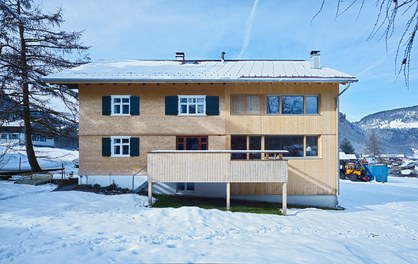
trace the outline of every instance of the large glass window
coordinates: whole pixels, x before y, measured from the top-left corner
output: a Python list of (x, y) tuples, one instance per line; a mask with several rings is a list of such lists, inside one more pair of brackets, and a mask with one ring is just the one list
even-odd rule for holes
[(112, 96), (112, 115), (129, 115), (130, 113), (130, 96)]
[(202, 95), (197, 95), (199, 96), (179, 96), (179, 111), (179, 115), (205, 115), (206, 113), (206, 96)]
[(318, 156), (318, 136), (306, 136), (306, 156)]
[(306, 96), (306, 114), (318, 114), (318, 96)]
[(303, 114), (304, 112), (304, 105), (303, 101), (304, 97), (302, 96), (282, 96), (282, 114)]
[(256, 114), (260, 114), (261, 108), (261, 99), (260, 95), (232, 95), (231, 98), (231, 114), (250, 114), (248, 115)]
[(267, 114), (279, 114), (280, 108), (280, 97), (278, 96), (267, 96)]
[[(249, 150), (261, 150), (261, 136), (249, 136)], [(249, 156), (250, 159), (261, 159), (261, 153), (250, 153)]]
[(304, 136), (265, 136), (265, 149), (268, 150), (285, 150), (289, 151), (282, 156), (289, 157), (303, 157), (304, 155), (304, 147), (303, 139), (304, 141)]
[(130, 156), (130, 138), (128, 137), (112, 137), (112, 156)]
[[(231, 150), (247, 150), (247, 136), (244, 136), (239, 135), (235, 136), (231, 136)], [(246, 159), (246, 153), (232, 153), (231, 155), (231, 159)]]

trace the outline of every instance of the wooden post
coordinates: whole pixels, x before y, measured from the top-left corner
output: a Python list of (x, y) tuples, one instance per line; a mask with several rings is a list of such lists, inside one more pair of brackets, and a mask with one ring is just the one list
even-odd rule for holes
[(230, 182), (227, 182), (226, 185), (226, 208), (228, 212), (230, 209)]
[(284, 182), (282, 185), (282, 212), (285, 216), (287, 213), (287, 182)]
[(149, 177), (148, 179), (148, 198), (149, 206), (152, 207), (152, 181)]

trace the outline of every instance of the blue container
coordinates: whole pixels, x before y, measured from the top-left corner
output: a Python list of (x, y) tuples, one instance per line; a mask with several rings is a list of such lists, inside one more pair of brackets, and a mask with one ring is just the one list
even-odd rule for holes
[(387, 165), (365, 165), (367, 176), (370, 177), (370, 181), (371, 180), (375, 179), (376, 182), (387, 182), (388, 180), (388, 169)]

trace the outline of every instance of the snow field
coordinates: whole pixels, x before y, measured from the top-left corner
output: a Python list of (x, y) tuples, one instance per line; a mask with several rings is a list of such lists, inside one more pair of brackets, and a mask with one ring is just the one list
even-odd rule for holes
[(53, 185), (37, 186), (16, 185), (8, 182), (0, 182), (0, 263), (42, 263), (46, 261), (56, 263), (73, 263), (198, 262), (315, 263), (418, 263), (418, 209), (418, 178), (390, 178), (389, 183), (356, 183), (343, 181), (340, 202), (347, 210), (289, 209), (289, 216), (262, 215), (206, 210), (195, 207), (171, 208), (147, 208), (147, 197), (130, 194), (114, 196), (108, 196), (75, 191), (63, 192), (51, 192)]

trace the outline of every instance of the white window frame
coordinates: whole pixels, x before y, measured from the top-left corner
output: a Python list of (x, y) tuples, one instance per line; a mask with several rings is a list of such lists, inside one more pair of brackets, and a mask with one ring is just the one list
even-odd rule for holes
[[(206, 116), (206, 95), (178, 95), (178, 115), (181, 116)], [(198, 99), (203, 99), (203, 113), (197, 113), (197, 111), (198, 105), (202, 105), (202, 103), (197, 103)], [(189, 106), (191, 105), (195, 105), (196, 109), (196, 113), (188, 113), (189, 111)], [(181, 107), (182, 105), (186, 105), (187, 113), (182, 113), (181, 111)], [(189, 99), (190, 99), (192, 98), (196, 99), (196, 103), (189, 103)], [(187, 103), (181, 103), (181, 99), (187, 99)]]
[[(130, 105), (130, 95), (111, 95), (111, 115), (114, 116), (130, 116), (130, 110), (131, 112)], [(114, 106), (116, 105), (120, 105), (120, 109), (121, 113), (115, 113), (114, 110)], [(128, 112), (127, 114), (123, 113), (123, 105), (128, 105)], [(121, 101), (120, 103), (116, 103), (115, 104), (114, 99), (120, 99)], [(128, 103), (122, 103), (123, 99), (127, 99), (129, 100)]]
[[(130, 157), (131, 152), (130, 145), (130, 141), (131, 137), (129, 136), (112, 136), (111, 139), (111, 157)], [(120, 145), (121, 154), (116, 154), (114, 151), (114, 149), (115, 145)], [(124, 145), (128, 145), (129, 149), (128, 154), (122, 154), (123, 147)], [(115, 141), (116, 139), (120, 139), (121, 141), (121, 143), (115, 144)], [(122, 143), (123, 138), (124, 139), (128, 139), (129, 140), (128, 143)]]

